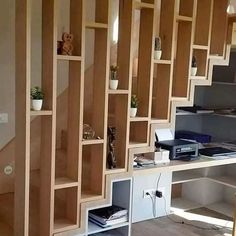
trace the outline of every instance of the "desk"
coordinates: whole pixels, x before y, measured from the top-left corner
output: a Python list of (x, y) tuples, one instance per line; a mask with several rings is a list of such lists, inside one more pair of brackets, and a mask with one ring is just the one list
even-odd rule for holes
[[(205, 207), (232, 217), (234, 208), (231, 201), (229, 202), (224, 200), (224, 192), (229, 190), (229, 195), (233, 197), (234, 193), (236, 190), (236, 154), (226, 159), (215, 160), (206, 156), (201, 156), (200, 159), (192, 161), (171, 161), (170, 163), (163, 165), (156, 165), (134, 168), (133, 173), (134, 178), (142, 178), (142, 176), (154, 175), (158, 176), (160, 172), (164, 176), (169, 173), (172, 177), (171, 183), (172, 188), (177, 187), (177, 184), (182, 184), (184, 190), (179, 198), (173, 198), (171, 204), (172, 208), (188, 210), (200, 207)], [(219, 170), (214, 168), (222, 166), (222, 169), (228, 171), (222, 171), (222, 175), (217, 171)], [(221, 189), (223, 189), (222, 196), (218, 198), (217, 197), (220, 193)], [(202, 188), (204, 194), (200, 194)], [(231, 164), (233, 164), (232, 171), (231, 170)], [(208, 170), (212, 173), (208, 175)], [(138, 187), (142, 188), (142, 186), (138, 186)]]
[(211, 167), (225, 165), (236, 164), (236, 155), (235, 155), (226, 159), (216, 160), (213, 159), (206, 156), (201, 156), (200, 159), (192, 161), (182, 161), (176, 160), (170, 161), (170, 163), (163, 165), (154, 165), (137, 168), (134, 168), (133, 173), (134, 176), (139, 175), (151, 174), (161, 172), (166, 172), (170, 171), (171, 172), (187, 170)]

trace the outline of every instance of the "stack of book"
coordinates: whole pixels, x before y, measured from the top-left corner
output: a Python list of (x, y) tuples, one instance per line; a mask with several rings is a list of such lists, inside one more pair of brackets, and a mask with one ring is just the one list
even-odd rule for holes
[(128, 210), (124, 208), (117, 206), (114, 205), (109, 207), (93, 210), (89, 211), (89, 220), (94, 223), (104, 228), (106, 227), (110, 227), (116, 224), (124, 223), (128, 221)]

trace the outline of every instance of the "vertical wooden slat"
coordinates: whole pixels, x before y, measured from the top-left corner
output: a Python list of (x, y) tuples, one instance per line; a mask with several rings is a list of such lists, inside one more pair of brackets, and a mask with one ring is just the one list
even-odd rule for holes
[(55, 178), (55, 157), (56, 137), (56, 94), (57, 90), (56, 85), (56, 67), (57, 69), (56, 60), (56, 29), (55, 24), (56, 18), (54, 0), (43, 0), (42, 3), (42, 69), (42, 88), (45, 93), (44, 106), (48, 109), (52, 110), (52, 117), (42, 117), (41, 144), (40, 173), (41, 182), (40, 191), (40, 235), (52, 235), (53, 230), (54, 218), (53, 211), (54, 213), (54, 189), (53, 189)]
[(16, 75), (16, 98), (15, 102), (16, 106), (15, 112), (16, 122), (15, 126), (16, 140), (15, 154), (16, 152), (15, 163), (15, 215), (14, 232), (15, 236), (27, 236), (29, 228), (29, 186), (30, 164), (30, 50), (31, 46), (30, 41), (30, 0), (16, 0)]

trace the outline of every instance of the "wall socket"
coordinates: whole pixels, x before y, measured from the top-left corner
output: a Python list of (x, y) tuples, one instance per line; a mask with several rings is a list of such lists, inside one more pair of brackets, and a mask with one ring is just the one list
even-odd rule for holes
[(0, 123), (8, 123), (8, 113), (0, 113)]
[[(143, 198), (150, 198), (149, 194), (148, 196), (147, 193), (151, 194), (152, 197), (155, 197), (156, 195), (156, 189), (146, 189), (148, 190), (144, 190), (143, 193)], [(162, 192), (162, 195), (165, 195), (165, 187), (160, 187), (159, 186), (158, 191)]]

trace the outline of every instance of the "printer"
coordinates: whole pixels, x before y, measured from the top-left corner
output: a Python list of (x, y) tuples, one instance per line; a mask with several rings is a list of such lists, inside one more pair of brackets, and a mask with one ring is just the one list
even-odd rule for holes
[(175, 140), (157, 141), (156, 142), (156, 148), (161, 148), (169, 151), (169, 156), (170, 160), (189, 160), (197, 158), (199, 154), (198, 149), (199, 149), (199, 145), (198, 143), (185, 140), (177, 139), (173, 139)]

